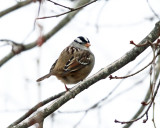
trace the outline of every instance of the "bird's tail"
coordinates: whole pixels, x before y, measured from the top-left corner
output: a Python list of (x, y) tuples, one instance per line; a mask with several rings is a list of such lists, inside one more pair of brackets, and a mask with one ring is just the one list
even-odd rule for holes
[(50, 77), (52, 74), (50, 74), (50, 73), (36, 80), (38, 82), (39, 82), (45, 79)]

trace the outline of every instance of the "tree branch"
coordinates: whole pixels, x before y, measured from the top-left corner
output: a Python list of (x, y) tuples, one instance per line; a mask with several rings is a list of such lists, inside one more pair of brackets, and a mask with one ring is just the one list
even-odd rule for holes
[[(60, 97), (50, 105), (45, 108), (42, 110), (38, 112), (33, 116), (26, 121), (18, 125), (14, 126), (14, 128), (26, 128), (36, 123), (37, 123), (36, 120), (39, 113), (41, 113), (41, 115), (43, 118), (44, 119), (52, 113), (54, 112), (60, 107), (68, 101), (73, 98), (81, 92), (88, 88), (95, 83), (100, 80), (104, 79), (114, 72), (118, 70), (124, 66), (132, 61), (146, 49), (147, 49), (148, 46), (143, 46), (145, 47), (135, 47), (128, 52), (123, 56), (114, 62), (107, 66), (102, 69), (92, 76), (88, 78), (74, 86), (71, 90), (67, 92), (63, 95)], [(154, 28), (139, 44), (142, 44), (146, 42), (147, 40), (153, 42), (159, 37), (160, 33), (160, 21), (158, 22), (157, 22)], [(33, 121), (34, 119), (34, 123)]]
[(143, 120), (143, 124), (144, 122), (145, 124), (148, 119), (148, 113), (151, 107), (154, 102), (154, 100), (156, 96), (160, 86), (160, 80), (159, 82), (156, 89), (151, 101), (151, 102), (148, 107), (146, 111), (143, 113), (145, 114), (143, 114), (139, 117), (135, 119), (128, 121), (121, 121), (115, 120), (116, 123), (120, 123), (123, 124), (128, 123), (132, 123), (139, 120), (140, 119), (142, 119), (146, 114), (146, 119)]
[(10, 128), (18, 124), (24, 120), (36, 111), (41, 107), (54, 100), (58, 98), (64, 94), (66, 92), (62, 92), (54, 96), (52, 96), (41, 102), (40, 102), (33, 107), (27, 112), (22, 116), (14, 122), (7, 127)]
[[(68, 21), (71, 21), (76, 14), (79, 14), (77, 13), (81, 10), (78, 10), (70, 13), (61, 20), (54, 28), (50, 30), (47, 34), (43, 35), (44, 42), (45, 42), (49, 39), (61, 29), (66, 25), (68, 25), (66, 24), (70, 22)], [(4, 64), (9, 60), (15, 56), (17, 54), (15, 54), (11, 51), (10, 53), (0, 60), (0, 67)], [(23, 45), (23, 49), (24, 48), (21, 52), (32, 49), (33, 48), (37, 46), (37, 40), (35, 41), (25, 45)], [(78, 2), (76, 6), (75, 4), (75, 8), (76, 8), (89, 2), (91, 0), (80, 0), (79, 3)]]
[(33, 0), (28, 0), (20, 2), (19, 2), (15, 5), (4, 10), (0, 12), (0, 17), (2, 17), (11, 12), (16, 10), (17, 9), (18, 9), (27, 5), (33, 2)]
[(149, 0), (147, 0), (147, 3), (150, 9), (154, 15), (154, 16), (158, 18), (159, 21), (160, 19), (159, 15), (154, 11), (154, 10), (151, 6), (149, 2)]
[[(135, 114), (131, 119), (132, 120), (133, 120), (139, 117), (139, 116), (143, 111), (146, 107), (145, 105), (141, 105), (141, 106)], [(155, 78), (156, 82), (158, 78), (158, 77), (160, 74), (159, 69), (160, 71), (160, 64), (159, 66), (160, 61), (160, 57), (159, 57), (156, 63), (157, 63), (156, 71)], [(143, 102), (147, 103), (151, 95), (151, 91), (150, 86), (149, 88)], [(129, 123), (125, 125), (124, 126), (123, 128), (128, 128), (134, 123)]]
[[(81, 9), (89, 5), (90, 4), (91, 4), (97, 1), (98, 0), (93, 0), (93, 1), (86, 3), (85, 4), (80, 6), (76, 8), (71, 8), (64, 6), (63, 7), (70, 9), (69, 11), (59, 14), (51, 16), (43, 17), (36, 18), (39, 19), (43, 19), (50, 18), (57, 17), (70, 13)], [(60, 4), (59, 5), (60, 7)], [(61, 6), (62, 6), (62, 5), (61, 4)]]
[(48, 1), (55, 4), (56, 5), (57, 5), (70, 10), (74, 10), (74, 9), (63, 5), (58, 3), (51, 0), (46, 0)]

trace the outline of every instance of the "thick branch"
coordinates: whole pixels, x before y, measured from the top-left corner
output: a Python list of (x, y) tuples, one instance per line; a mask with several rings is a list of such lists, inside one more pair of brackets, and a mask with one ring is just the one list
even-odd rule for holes
[[(41, 115), (43, 118), (44, 119), (59, 108), (68, 101), (95, 83), (100, 80), (104, 79), (114, 72), (118, 70), (127, 64), (132, 61), (145, 50), (148, 46), (144, 46), (146, 47), (135, 47), (128, 52), (123, 56), (122, 57), (111, 64), (102, 69), (92, 76), (85, 80), (79, 83), (69, 91), (67, 92), (50, 105), (45, 108), (44, 109), (40, 111), (29, 119), (25, 122), (14, 127), (15, 128), (26, 128), (30, 126), (31, 126), (31, 121), (36, 120), (37, 116), (38, 113), (41, 113)], [(159, 37), (160, 33), (160, 21), (158, 22), (157, 22), (154, 28), (149, 34), (149, 35), (144, 38), (139, 44), (143, 44), (144, 43), (148, 40), (152, 42), (153, 42)], [(33, 121), (32, 124), (33, 126)], [(34, 123), (36, 123), (35, 121)]]

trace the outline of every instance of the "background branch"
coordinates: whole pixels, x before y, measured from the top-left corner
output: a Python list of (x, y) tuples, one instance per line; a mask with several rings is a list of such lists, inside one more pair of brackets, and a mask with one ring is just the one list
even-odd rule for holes
[(28, 5), (34, 1), (32, 0), (28, 0), (20, 2), (19, 2), (13, 6), (6, 9), (0, 12), (0, 17), (2, 17), (11, 12), (15, 11), (15, 10), (25, 6)]
[(157, 17), (160, 21), (160, 17), (159, 16), (154, 10), (151, 6), (149, 2), (149, 0), (147, 0), (147, 3), (150, 9), (156, 18)]
[[(139, 116), (143, 111), (146, 107), (145, 105), (141, 105), (141, 106), (137, 111), (135, 114), (130, 120), (133, 120), (139, 117)], [(159, 75), (160, 71), (159, 73), (160, 68), (160, 64), (159, 66), (160, 61), (160, 57), (158, 57), (158, 59), (156, 63), (157, 63), (155, 77), (156, 82), (158, 78), (158, 77), (160, 74)], [(143, 101), (143, 102), (147, 103), (150, 98), (151, 94), (150, 86), (149, 88)], [(129, 128), (133, 123), (134, 122), (126, 124), (123, 128)]]
[(128, 123), (132, 123), (139, 120), (140, 119), (142, 119), (146, 114), (146, 119), (143, 120), (143, 124), (144, 122), (145, 124), (148, 119), (148, 113), (151, 107), (154, 102), (154, 100), (156, 96), (159, 89), (160, 84), (160, 80), (159, 82), (156, 89), (154, 94), (151, 100), (151, 102), (148, 107), (146, 111), (143, 113), (145, 114), (143, 114), (139, 117), (135, 119), (128, 121), (119, 121), (115, 120), (116, 123), (122, 123), (120, 124)]
[(14, 127), (13, 126), (18, 124), (24, 120), (28, 117), (33, 113), (39, 109), (41, 107), (54, 100), (58, 98), (64, 94), (66, 92), (62, 92), (54, 96), (52, 96), (41, 102), (40, 102), (33, 107), (22, 116), (10, 125), (9, 124), (8, 128)]
[[(50, 30), (47, 34), (43, 35), (44, 42), (45, 42), (49, 39), (60, 30), (66, 25), (67, 25), (68, 22), (69, 24), (69, 20), (70, 22), (73, 18), (80, 10), (78, 10), (73, 12), (72, 12), (66, 15), (55, 27)], [(4, 64), (9, 60), (15, 56), (17, 54), (15, 54), (11, 51), (10, 53), (0, 60), (0, 67)], [(32, 49), (33, 48), (37, 46), (37, 40), (35, 41), (25, 45), (23, 45), (24, 48), (21, 52)], [(75, 8), (85, 4), (91, 1), (89, 0), (82, 0), (78, 2), (75, 6)]]
[[(71, 9), (69, 11), (63, 13), (65, 13), (57, 14), (57, 15), (53, 15), (53, 16), (40, 17), (36, 19), (46, 19), (46, 18), (53, 18), (53, 17), (58, 17), (81, 9), (97, 1), (97, 0), (93, 0), (93, 1), (84, 4), (84, 5), (81, 5), (82, 6), (76, 7), (76, 8), (69, 8), (69, 7), (65, 7), (65, 8)], [(59, 6), (60, 6), (60, 5)], [(61, 5), (62, 6), (62, 5)], [(63, 7), (64, 7), (64, 6)]]

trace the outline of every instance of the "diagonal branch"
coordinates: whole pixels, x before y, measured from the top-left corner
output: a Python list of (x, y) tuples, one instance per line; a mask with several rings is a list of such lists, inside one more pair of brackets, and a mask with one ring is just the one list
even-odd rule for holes
[(149, 2), (149, 0), (146, 0), (149, 7), (152, 12), (155, 16), (156, 17), (160, 20), (160, 17), (159, 16), (154, 10), (151, 6)]
[(16, 10), (17, 9), (18, 9), (27, 5), (33, 2), (33, 0), (28, 0), (20, 2), (19, 2), (15, 5), (4, 10), (0, 12), (0, 17), (2, 17), (11, 12)]
[[(77, 95), (81, 92), (88, 88), (95, 83), (100, 80), (104, 79), (114, 72), (118, 70), (124, 66), (132, 61), (146, 49), (147, 49), (148, 46), (144, 46), (146, 47), (135, 47), (128, 52), (123, 56), (114, 62), (107, 66), (102, 69), (92, 76), (79, 83), (69, 91), (65, 93), (65, 94), (60, 97), (50, 105), (45, 108), (42, 110), (38, 112), (33, 116), (26, 121), (18, 125), (14, 126), (14, 128), (26, 128), (38, 122), (36, 122), (37, 119), (40, 112), (41, 117), (44, 119), (52, 113), (54, 112), (64, 104), (68, 101), (75, 97)], [(159, 37), (160, 33), (160, 21), (158, 22), (157, 22), (154, 28), (139, 44), (142, 44), (146, 42), (147, 40), (153, 42)], [(34, 119), (34, 123), (33, 121)]]
[(8, 126), (8, 128), (13, 127), (13, 126), (18, 124), (28, 117), (36, 111), (41, 107), (54, 100), (58, 98), (66, 92), (62, 92), (54, 96), (52, 96), (41, 102), (40, 102), (33, 107), (28, 111), (21, 117), (14, 122)]
[(46, 0), (48, 1), (55, 4), (56, 5), (60, 6), (64, 8), (66, 8), (70, 10), (74, 10), (74, 9), (63, 5), (58, 3), (51, 0)]

